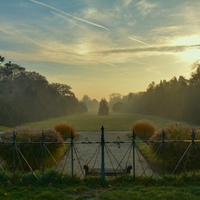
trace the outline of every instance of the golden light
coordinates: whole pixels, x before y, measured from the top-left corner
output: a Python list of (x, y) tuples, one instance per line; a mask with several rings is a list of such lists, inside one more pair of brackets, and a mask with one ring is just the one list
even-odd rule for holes
[[(200, 47), (190, 47), (192, 48), (187, 48), (185, 51), (181, 52), (178, 53), (178, 54), (181, 58), (182, 60), (191, 62), (195, 62), (195, 61), (200, 59)], [(176, 46), (177, 45), (184, 45), (188, 46), (195, 45), (199, 45), (200, 43), (200, 36), (198, 35), (191, 35), (193, 36), (183, 37), (182, 37), (178, 39), (174, 42)]]

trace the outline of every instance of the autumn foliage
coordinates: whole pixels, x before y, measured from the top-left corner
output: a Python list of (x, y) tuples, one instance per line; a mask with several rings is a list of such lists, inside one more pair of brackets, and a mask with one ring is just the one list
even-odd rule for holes
[(148, 139), (155, 133), (156, 129), (152, 122), (151, 122), (147, 120), (139, 120), (138, 122), (137, 120), (133, 126), (133, 130), (137, 137), (145, 139)]
[(65, 139), (70, 138), (71, 134), (74, 135), (76, 134), (75, 130), (72, 126), (65, 123), (60, 123), (62, 124), (58, 124), (55, 126), (55, 130), (60, 133), (64, 140), (67, 140)]

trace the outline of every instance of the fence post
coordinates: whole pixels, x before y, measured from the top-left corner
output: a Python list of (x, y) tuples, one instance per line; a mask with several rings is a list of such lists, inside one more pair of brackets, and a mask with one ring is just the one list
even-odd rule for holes
[(74, 173), (74, 163), (73, 160), (74, 162), (73, 154), (73, 150), (74, 146), (73, 148), (74, 145), (73, 140), (74, 140), (74, 136), (72, 132), (71, 133), (70, 140), (71, 140), (70, 144), (71, 150), (71, 174), (73, 179)]
[(14, 131), (13, 134), (13, 138), (12, 136), (13, 142), (13, 174), (15, 177), (16, 160), (16, 135)]
[[(193, 129), (192, 131), (192, 136), (191, 134), (192, 138), (192, 153), (193, 157), (192, 161), (192, 165), (193, 167), (194, 165), (195, 153), (195, 142), (194, 142), (196, 134), (195, 133)], [(193, 178), (195, 175), (195, 171), (194, 167), (193, 168)]]
[(165, 147), (164, 149), (165, 143), (165, 137), (166, 135), (163, 128), (162, 133), (162, 174), (164, 178), (165, 174)]
[(133, 177), (135, 181), (136, 170), (136, 166), (134, 165), (136, 165), (135, 160), (135, 141), (136, 135), (133, 129), (132, 136), (132, 143), (133, 157)]
[(44, 176), (44, 172), (45, 158), (45, 145), (44, 147), (45, 143), (44, 145), (45, 139), (45, 135), (43, 131), (42, 132), (42, 178)]
[(104, 135), (104, 128), (102, 125), (101, 130), (101, 182), (104, 182), (105, 180), (105, 164), (104, 149), (105, 144)]

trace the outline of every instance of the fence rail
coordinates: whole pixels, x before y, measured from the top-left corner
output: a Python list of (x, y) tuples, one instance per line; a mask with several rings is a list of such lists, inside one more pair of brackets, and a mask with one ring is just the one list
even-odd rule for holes
[[(102, 182), (104, 181), (106, 176), (115, 176), (119, 174), (129, 175), (134, 177), (139, 176), (163, 177), (167, 174), (173, 174), (192, 173), (194, 177), (196, 172), (200, 170), (200, 140), (195, 140), (195, 133), (192, 131), (191, 140), (166, 140), (164, 131), (163, 131), (161, 140), (145, 140), (137, 137), (133, 131), (131, 139), (125, 141), (121, 140), (119, 136), (115, 141), (105, 141), (105, 135), (104, 128), (102, 125), (99, 141), (90, 141), (88, 137), (86, 137), (81, 141), (75, 141), (72, 134), (69, 141), (61, 142), (46, 142), (44, 133), (41, 134), (41, 142), (36, 142), (26, 141), (18, 143), (16, 134), (13, 133), (12, 141), (7, 142), (3, 141), (0, 142), (0, 170), (4, 172), (9, 171), (14, 174), (19, 171), (24, 173), (28, 172), (32, 172), (35, 177), (38, 178), (34, 170), (40, 170), (42, 175), (43, 176), (46, 169), (53, 168), (57, 170), (61, 173), (66, 173), (72, 176), (76, 175), (81, 177), (92, 176), (95, 174), (99, 176)], [(52, 151), (55, 147), (56, 144), (56, 151)], [(58, 156), (61, 151), (62, 155)]]

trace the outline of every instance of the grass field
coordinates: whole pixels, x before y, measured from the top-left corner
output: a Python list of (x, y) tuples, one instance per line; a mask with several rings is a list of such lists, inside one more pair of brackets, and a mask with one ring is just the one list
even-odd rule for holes
[(102, 125), (104, 126), (105, 130), (132, 130), (132, 127), (135, 121), (143, 119), (149, 120), (153, 122), (158, 129), (166, 127), (167, 125), (168, 124), (173, 122), (173, 120), (158, 117), (145, 115), (135, 114), (130, 114), (112, 113), (111, 112), (109, 116), (99, 116), (98, 117), (97, 112), (91, 112), (82, 114), (75, 115), (71, 115), (58, 118), (54, 118), (38, 122), (24, 124), (26, 126), (34, 128), (53, 128), (56, 124), (63, 123), (67, 123), (71, 125), (77, 130), (100, 130)]
[(167, 199), (178, 200), (180, 199), (185, 200), (196, 200), (200, 199), (200, 191), (199, 180), (195, 180), (190, 178), (184, 180), (182, 179), (172, 178), (161, 180), (146, 179), (133, 181), (134, 180), (130, 178), (123, 181), (119, 178), (118, 180), (114, 180), (103, 184), (99, 184), (99, 181), (87, 180), (92, 182), (83, 181), (79, 181), (75, 183), (67, 183), (63, 184), (55, 183), (50, 183), (35, 185), (5, 185), (0, 188), (0, 199), (11, 200), (28, 200), (26, 199), (35, 200), (52, 200), (56, 199), (65, 200), (81, 199), (83, 200), (87, 199), (116, 200), (120, 199), (127, 200), (133, 199), (140, 200), (158, 200), (169, 200)]

